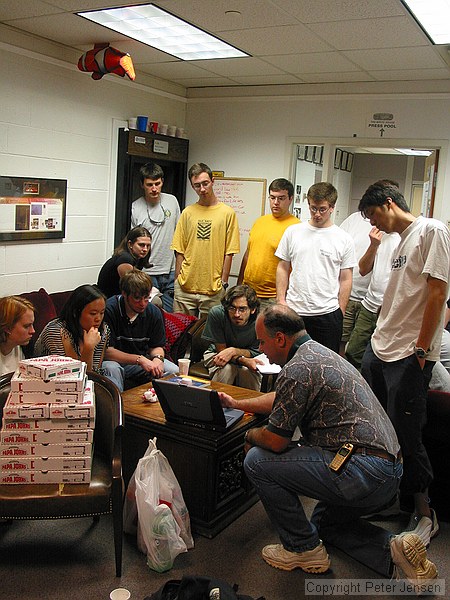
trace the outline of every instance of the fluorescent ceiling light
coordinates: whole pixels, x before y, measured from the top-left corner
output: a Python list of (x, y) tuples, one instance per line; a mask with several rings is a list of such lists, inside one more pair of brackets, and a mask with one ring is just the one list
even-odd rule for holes
[(434, 44), (450, 44), (450, 0), (401, 0), (405, 5), (422, 28)]
[(420, 150), (412, 148), (413, 149), (407, 149), (395, 148), (395, 150), (405, 155), (418, 156), (430, 156), (433, 152), (429, 150)]
[(183, 60), (197, 60), (244, 57), (249, 55), (159, 8), (151, 4), (143, 4), (143, 5), (115, 8), (96, 11), (80, 12), (76, 14), (94, 22), (179, 58)]

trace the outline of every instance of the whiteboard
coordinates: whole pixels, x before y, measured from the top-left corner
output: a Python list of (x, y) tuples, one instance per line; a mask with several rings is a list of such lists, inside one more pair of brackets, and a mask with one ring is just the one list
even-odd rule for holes
[(220, 201), (229, 205), (235, 210), (239, 224), (240, 238), (240, 250), (239, 254), (234, 255), (230, 274), (237, 277), (238, 276), (242, 258), (246, 250), (248, 241), (248, 234), (253, 224), (258, 217), (264, 214), (265, 210), (266, 193), (267, 179), (262, 179), (223, 177), (214, 177), (214, 192), (216, 196)]

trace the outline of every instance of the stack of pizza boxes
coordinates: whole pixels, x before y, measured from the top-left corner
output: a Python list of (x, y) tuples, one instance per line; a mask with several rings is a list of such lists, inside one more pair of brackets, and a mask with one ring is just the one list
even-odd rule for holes
[(4, 407), (0, 438), (0, 484), (27, 483), (90, 483), (95, 417), (94, 383), (86, 378), (86, 363), (62, 356), (48, 356), (39, 358), (23, 360), (11, 380), (11, 391)]

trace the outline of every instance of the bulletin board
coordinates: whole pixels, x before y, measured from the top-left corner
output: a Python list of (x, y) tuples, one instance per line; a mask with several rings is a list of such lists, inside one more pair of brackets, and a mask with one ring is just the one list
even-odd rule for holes
[(46, 179), (27, 177), (16, 177), (0, 176), (0, 241), (31, 240), (38, 240), (50, 238), (64, 238), (65, 230), (67, 180)]
[(214, 178), (214, 192), (219, 200), (231, 206), (235, 211), (238, 219), (240, 235), (240, 250), (239, 254), (234, 255), (230, 274), (237, 277), (238, 276), (242, 258), (246, 250), (248, 241), (248, 234), (253, 224), (258, 217), (264, 214), (265, 210), (267, 179), (262, 179), (223, 177)]

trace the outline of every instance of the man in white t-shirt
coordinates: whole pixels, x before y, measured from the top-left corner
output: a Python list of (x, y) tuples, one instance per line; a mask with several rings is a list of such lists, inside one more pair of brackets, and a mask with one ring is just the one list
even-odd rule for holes
[(373, 226), (368, 235), (370, 242), (364, 254), (359, 261), (359, 271), (362, 276), (371, 275), (369, 286), (363, 299), (347, 344), (345, 348), (345, 356), (353, 366), (360, 369), (365, 349), (370, 340), (376, 325), (385, 290), (390, 276), (392, 256), (400, 241), (400, 237), (396, 232), (384, 233)]
[(164, 173), (161, 167), (154, 163), (147, 163), (140, 168), (140, 180), (144, 195), (133, 202), (131, 212), (131, 228), (138, 226), (145, 226), (152, 235), (150, 261), (153, 265), (148, 269), (144, 269), (151, 277), (153, 285), (162, 293), (162, 302), (164, 310), (173, 312), (175, 260), (175, 256), (170, 247), (175, 229), (180, 216), (180, 209), (179, 204), (175, 196), (161, 191), (164, 183)]
[[(367, 292), (371, 277), (371, 273), (361, 275), (359, 271), (358, 264), (353, 270), (352, 288), (344, 317), (343, 324), (342, 347), (348, 342), (355, 325), (361, 307), (361, 303)], [(339, 226), (352, 237), (355, 247), (355, 255), (356, 261), (359, 261), (367, 249), (368, 237), (371, 227), (370, 222), (362, 216), (360, 212), (356, 211), (348, 216)]]
[(448, 228), (441, 221), (412, 215), (404, 198), (396, 186), (378, 182), (367, 189), (360, 202), (359, 209), (376, 228), (387, 233), (396, 232), (400, 235), (400, 242), (393, 255), (390, 276), (385, 292), (375, 331), (363, 357), (361, 371), (387, 412), (396, 430), (403, 454), (404, 468), (401, 490), (403, 494), (412, 496), (415, 509), (407, 529), (419, 534), (426, 547), (439, 528), (434, 511), (429, 506), (428, 489), (433, 477), (431, 465), (422, 440), (422, 430), (426, 420), (427, 391), (434, 363), (439, 360), (445, 305), (448, 295), (450, 260), (450, 236)]
[(338, 353), (342, 334), (343, 318), (351, 291), (353, 267), (356, 265), (354, 243), (350, 236), (332, 222), (331, 218), (337, 199), (337, 191), (331, 183), (321, 182), (310, 187), (307, 196), (311, 217), (308, 221), (288, 227), (282, 237), (275, 254), (280, 260), (276, 271), (277, 303), (286, 304), (302, 316), (308, 333), (313, 339)]

